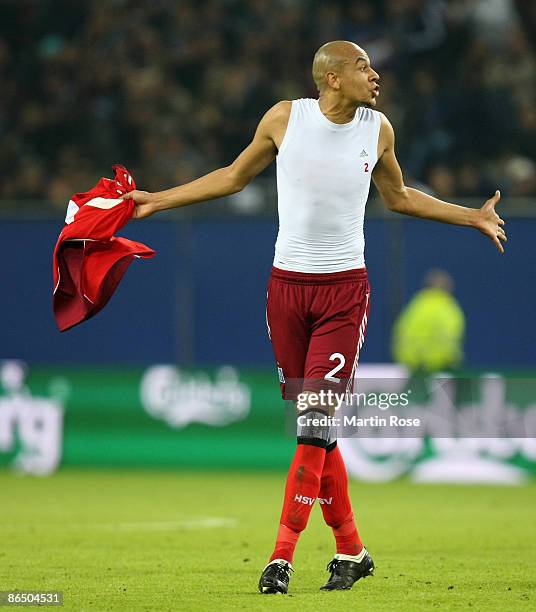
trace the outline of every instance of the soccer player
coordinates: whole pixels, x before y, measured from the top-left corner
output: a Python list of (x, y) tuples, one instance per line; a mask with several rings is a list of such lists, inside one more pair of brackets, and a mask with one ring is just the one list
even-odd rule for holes
[[(477, 210), (438, 200), (420, 191), (406, 186), (395, 154), (393, 127), (383, 114), (374, 110), (380, 90), (378, 73), (372, 68), (367, 52), (352, 42), (334, 41), (323, 45), (314, 56), (312, 71), (320, 98), (277, 102), (262, 118), (251, 143), (232, 163), (187, 184), (157, 193), (135, 191), (125, 195), (136, 201), (134, 217), (143, 218), (161, 210), (189, 205), (239, 192), (277, 156), (279, 229), (268, 293), (267, 321), (284, 397), (295, 399), (296, 390), (286, 389), (287, 383), (301, 379), (306, 399), (323, 384), (335, 389), (353, 379), (365, 333), (370, 304), (370, 293), (365, 266), (363, 224), (371, 177), (387, 207), (395, 212), (451, 224), (474, 227), (491, 239), (502, 254), (505, 240), (504, 222), (494, 211), (500, 196), (499, 190)], [(328, 566), (330, 577), (322, 590), (350, 589), (356, 580), (371, 574), (375, 566), (357, 531), (348, 491), (347, 472), (331, 427), (311, 424), (312, 418), (297, 427), (297, 449), (288, 473), (281, 517), (274, 550), (260, 578), (259, 589), (262, 593), (287, 593), (294, 552), (300, 533), (305, 529), (314, 502), (318, 499), (326, 522), (333, 530), (337, 553)], [(313, 417), (328, 414), (330, 407), (311, 407), (303, 413)]]

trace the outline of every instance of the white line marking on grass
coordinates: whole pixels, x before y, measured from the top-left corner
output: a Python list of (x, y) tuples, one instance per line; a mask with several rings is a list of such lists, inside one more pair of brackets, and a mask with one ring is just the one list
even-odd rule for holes
[(236, 519), (213, 517), (201, 517), (196, 519), (173, 521), (145, 522), (141, 522), (110, 524), (104, 524), (100, 526), (104, 529), (108, 529), (120, 531), (150, 531), (183, 530), (209, 529), (222, 528), (232, 528), (237, 526), (238, 522)]
[(66, 530), (78, 531), (83, 529), (122, 532), (201, 530), (206, 529), (233, 528), (238, 525), (238, 520), (233, 518), (217, 517), (198, 517), (189, 519), (162, 521), (125, 522), (109, 523), (50, 523), (27, 521), (21, 521), (20, 523), (0, 524), (0, 531), (22, 530), (26, 530), (30, 527), (33, 529), (42, 529), (59, 528)]

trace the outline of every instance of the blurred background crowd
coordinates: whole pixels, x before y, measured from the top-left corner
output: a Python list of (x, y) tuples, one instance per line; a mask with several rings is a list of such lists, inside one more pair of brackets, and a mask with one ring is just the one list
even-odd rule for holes
[(535, 3), (521, 0), (362, 0), (355, 2), (300, 0), (157, 0), (57, 1), (3, 0), (0, 4), (0, 169), (0, 199), (5, 207), (13, 200), (42, 200), (63, 209), (70, 194), (88, 188), (117, 161), (130, 167), (141, 189), (156, 190), (182, 183), (229, 162), (247, 145), (262, 114), (278, 100), (317, 96), (309, 70), (315, 50), (332, 39), (349, 39), (365, 47), (381, 77), (382, 92), (379, 107), (395, 125), (398, 152), (408, 183), (420, 185), (441, 197), (489, 196), (498, 185), (505, 195), (536, 196), (536, 14)]

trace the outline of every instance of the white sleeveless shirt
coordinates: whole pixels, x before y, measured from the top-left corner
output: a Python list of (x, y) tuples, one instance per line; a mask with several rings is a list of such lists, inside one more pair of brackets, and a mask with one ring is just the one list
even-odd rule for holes
[(352, 121), (345, 124), (334, 124), (321, 113), (318, 99), (299, 99), (293, 101), (288, 126), (277, 157), (277, 176), (279, 231), (275, 247), (274, 266), (284, 270), (311, 273), (331, 273), (364, 267), (364, 216), (372, 172), (377, 161), (377, 150), (381, 119), (379, 112), (359, 106)]

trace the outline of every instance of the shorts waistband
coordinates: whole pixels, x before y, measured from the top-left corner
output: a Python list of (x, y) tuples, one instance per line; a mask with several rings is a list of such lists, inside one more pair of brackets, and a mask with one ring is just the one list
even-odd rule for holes
[(368, 280), (368, 275), (365, 267), (356, 269), (330, 273), (310, 273), (296, 272), (284, 270), (272, 266), (271, 274), (271, 278), (283, 281), (289, 283), (305, 285), (324, 285), (351, 282), (359, 282)]

